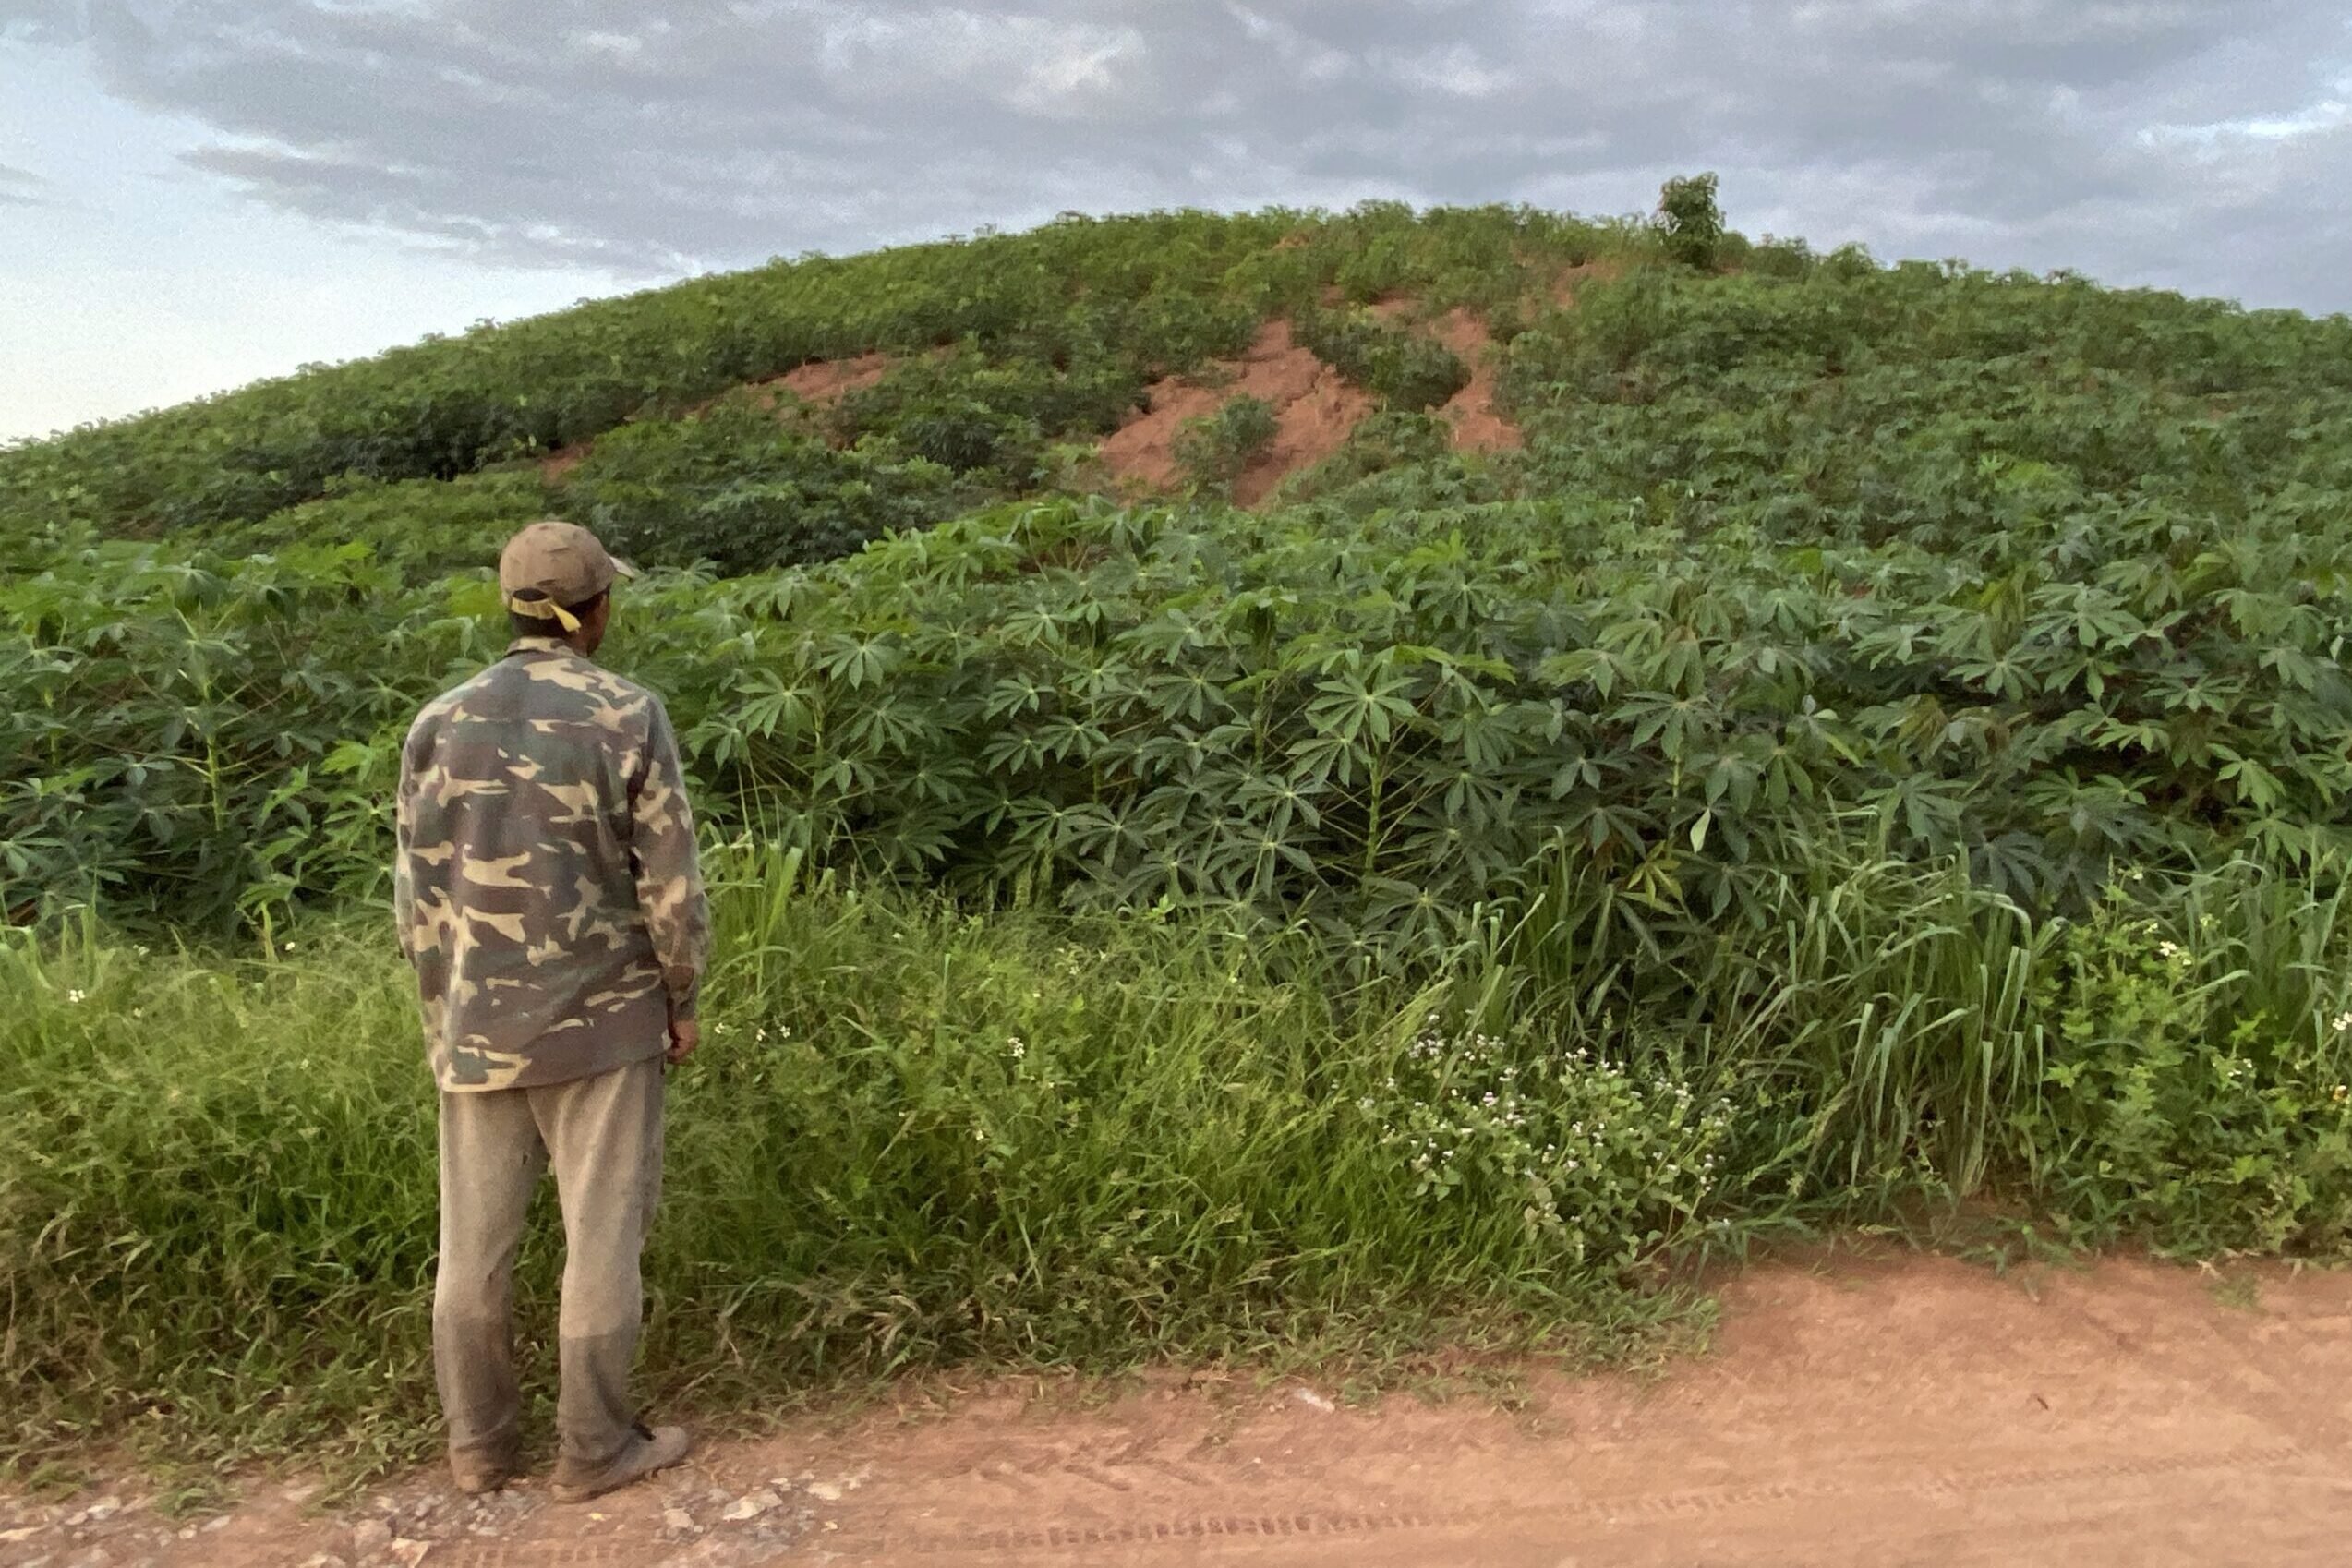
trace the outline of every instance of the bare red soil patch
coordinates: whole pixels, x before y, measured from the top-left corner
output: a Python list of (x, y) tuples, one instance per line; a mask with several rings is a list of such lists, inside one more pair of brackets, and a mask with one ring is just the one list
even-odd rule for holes
[(1235, 502), (1248, 507), (1264, 500), (1285, 476), (1319, 463), (1337, 451), (1358, 422), (1374, 408), (1373, 400), (1296, 342), (1286, 320), (1266, 322), (1248, 353), (1237, 361), (1221, 362), (1216, 373), (1202, 378), (1168, 378), (1148, 389), (1148, 411), (1104, 440), (1097, 456), (1116, 485), (1142, 489), (1167, 489), (1181, 478), (1174, 452), (1177, 436), (1187, 420), (1212, 415), (1230, 397), (1250, 394), (1266, 402), (1275, 411), (1276, 433), (1269, 447), (1234, 483)]
[[(1148, 410), (1103, 441), (1097, 457), (1116, 487), (1130, 490), (1165, 490), (1182, 480), (1174, 447), (1186, 422), (1212, 415), (1227, 398), (1243, 394), (1258, 396), (1274, 408), (1278, 432), (1269, 448), (1234, 484), (1235, 502), (1248, 507), (1261, 502), (1289, 476), (1312, 466), (1337, 452), (1360, 420), (1376, 407), (1373, 400), (1296, 342), (1287, 320), (1269, 321), (1241, 360), (1220, 362), (1208, 376), (1165, 379), (1148, 389)], [(1517, 450), (1524, 444), (1521, 432), (1498, 405), (1499, 369), (1490, 335), (1480, 317), (1458, 308), (1424, 327), (1471, 368), (1471, 381), (1439, 412), (1453, 428), (1453, 443), (1458, 451), (1486, 452)], [(1408, 296), (1386, 296), (1368, 308), (1386, 321), (1409, 316), (1417, 303)]]
[(878, 352), (870, 352), (852, 358), (808, 362), (785, 374), (753, 384), (753, 392), (773, 401), (778, 392), (789, 392), (803, 402), (822, 405), (879, 382), (894, 361), (890, 356)]
[[(1102, 441), (1097, 458), (1116, 488), (1130, 491), (1166, 490), (1180, 483), (1174, 444), (1186, 421), (1213, 414), (1227, 398), (1244, 393), (1260, 398), (1274, 408), (1278, 430), (1270, 447), (1235, 481), (1233, 499), (1243, 507), (1260, 504), (1289, 476), (1315, 465), (1337, 452), (1376, 402), (1296, 342), (1287, 320), (1268, 321), (1242, 358), (1217, 364), (1206, 376), (1168, 378), (1147, 389), (1148, 410)], [(1470, 367), (1473, 379), (1441, 412), (1453, 428), (1455, 450), (1481, 452), (1517, 450), (1523, 443), (1519, 430), (1496, 404), (1498, 371), (1485, 323), (1468, 309), (1457, 308), (1424, 326)], [(850, 358), (811, 362), (741, 389), (771, 406), (791, 402), (821, 408), (879, 382), (896, 361), (892, 356), (871, 351)], [(581, 440), (540, 458), (542, 479), (559, 483), (587, 456), (594, 443)], [(1367, 307), (1382, 320), (1408, 318), (1417, 306), (1410, 296), (1387, 296)], [(1597, 264), (1565, 271), (1553, 286), (1553, 297), (1566, 305), (1577, 279), (1608, 274)]]
[(1456, 308), (1432, 324), (1433, 334), (1471, 369), (1471, 380), (1439, 411), (1452, 428), (1452, 442), (1457, 451), (1485, 452), (1520, 450), (1525, 441), (1519, 428), (1499, 407), (1496, 395), (1501, 373), (1493, 343), (1485, 323), (1465, 308)]
[(542, 480), (549, 484), (559, 484), (585, 459), (592, 447), (592, 442), (586, 440), (572, 443), (544, 456), (539, 460), (538, 466)]

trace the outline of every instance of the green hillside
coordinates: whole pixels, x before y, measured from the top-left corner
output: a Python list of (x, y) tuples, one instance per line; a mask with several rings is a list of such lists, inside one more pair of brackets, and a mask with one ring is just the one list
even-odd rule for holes
[[(89, 897), (187, 922), (380, 890), (385, 769), (408, 709), (499, 638), (486, 562), (515, 522), (559, 510), (667, 574), (632, 602), (621, 656), (670, 690), (718, 822), (792, 841), (818, 861), (983, 892), (1047, 888), (1079, 905), (1200, 900), (1425, 952), (1560, 877), (1638, 897), (1662, 916), (1759, 911), (1824, 835), (1871, 839), (1907, 858), (1963, 854), (1980, 882), (2038, 904), (2086, 898), (2112, 862), (2197, 863), (2245, 844), (2299, 858), (2336, 839), (2351, 694), (2339, 672), (2352, 325), (2143, 293), (1725, 238), (1692, 266), (1658, 229), (1515, 210), (1152, 216), (758, 269), (421, 345), (0, 453), (0, 536), (13, 569), (0, 605), (0, 871), (11, 906)], [(1214, 389), (1271, 320), (1347, 384), (1361, 419), (1248, 513), (1219, 501), (1272, 436), (1268, 409)], [(1171, 442), (1177, 492), (1121, 508), (1092, 451), (1184, 372), (1216, 407)], [(1525, 445), (1459, 452), (1440, 408), (1478, 369), (1441, 343), (1434, 322), (1475, 320), (1497, 409)], [(774, 378), (862, 356), (879, 377), (805, 402)]]
[(656, 569), (622, 592), (608, 660), (665, 693), (694, 773), (720, 919), (707, 1058), (682, 1082), (648, 1362), (661, 1389), (734, 1409), (814, 1383), (959, 1361), (1116, 1368), (1165, 1357), (1350, 1357), (1379, 1371), (1431, 1342), (1617, 1350), (1685, 1305), (1660, 1267), (1811, 1227), (1907, 1224), (1974, 1195), (1997, 1238), (2342, 1256), (2352, 1242), (2352, 925), (2340, 919), (2352, 762), (2352, 322), (1719, 233), (1707, 184), (1670, 187), (1673, 222), (1591, 222), (1525, 210), (1153, 214), (767, 268), (590, 305), (0, 452), (0, 983), (18, 1003), (0, 1021), (0, 1380), (37, 1393), (0, 1429), (0, 1466), (94, 1433), (220, 1460), (329, 1441), (366, 1466), (421, 1452), (432, 1116), (384, 913), (396, 747), (418, 704), (504, 646), (489, 563), (513, 525), (558, 511)]

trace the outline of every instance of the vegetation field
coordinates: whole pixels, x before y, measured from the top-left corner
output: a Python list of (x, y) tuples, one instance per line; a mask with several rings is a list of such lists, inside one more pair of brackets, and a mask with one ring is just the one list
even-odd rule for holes
[[(91, 1441), (205, 1465), (310, 1445), (389, 1463), (428, 1444), (433, 1108), (386, 918), (392, 766), (416, 706), (503, 645), (489, 561), (513, 525), (559, 511), (655, 570), (624, 594), (608, 660), (666, 694), (694, 772), (723, 917), (707, 1059), (679, 1081), (649, 1373), (670, 1396), (738, 1410), (809, 1385), (960, 1361), (1116, 1367), (1159, 1357), (1337, 1359), (1374, 1374), (1439, 1343), (1613, 1353), (1683, 1312), (1675, 1265), (1809, 1225), (1900, 1222), (1968, 1198), (2018, 1236), (2336, 1256), (2352, 1230), (2352, 934), (2343, 930), (2352, 620), (2352, 322), (1740, 237), (1699, 181), (1670, 187), (1661, 222), (1591, 222), (1517, 209), (1116, 218), (694, 281), (0, 452), (0, 1371), (13, 1388), (0, 1453), (29, 1469)], [(1176, 432), (1164, 485), (1137, 488), (1100, 453), (1180, 386), (1207, 411)], [(1295, 404), (1232, 390), (1272, 322), (1308, 362)], [(1289, 453), (1310, 403), (1334, 440), (1234, 503)], [(1511, 438), (1468, 441), (1457, 410), (1474, 395)]]

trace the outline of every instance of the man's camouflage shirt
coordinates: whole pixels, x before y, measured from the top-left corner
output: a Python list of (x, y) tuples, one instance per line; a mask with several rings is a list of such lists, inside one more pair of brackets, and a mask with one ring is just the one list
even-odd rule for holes
[(521, 638), (503, 658), (422, 709), (404, 742), (398, 792), (394, 911), (402, 946), (416, 972), (433, 1072), (443, 1090), (461, 1092), (548, 1084), (592, 1075), (661, 1053), (670, 1020), (694, 1018), (707, 945), (707, 912), (673, 731), (659, 698), (549, 638)]

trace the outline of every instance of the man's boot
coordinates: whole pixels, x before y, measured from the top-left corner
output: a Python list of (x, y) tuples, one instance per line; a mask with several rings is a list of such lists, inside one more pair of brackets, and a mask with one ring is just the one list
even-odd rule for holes
[(561, 1466), (549, 1490), (559, 1502), (574, 1503), (588, 1501), (677, 1465), (687, 1455), (692, 1443), (684, 1428), (674, 1426), (651, 1428), (638, 1422), (621, 1453), (597, 1474), (585, 1478), (565, 1476)]

